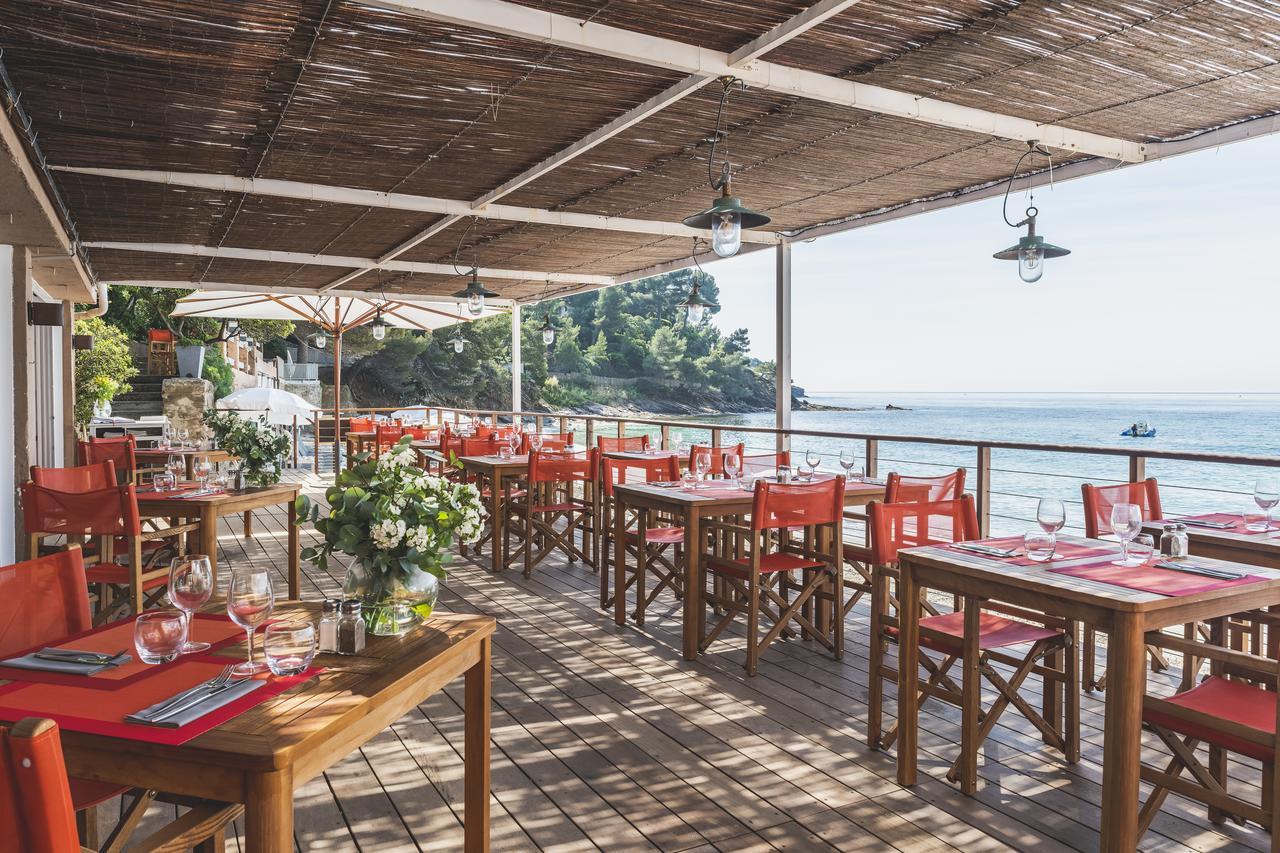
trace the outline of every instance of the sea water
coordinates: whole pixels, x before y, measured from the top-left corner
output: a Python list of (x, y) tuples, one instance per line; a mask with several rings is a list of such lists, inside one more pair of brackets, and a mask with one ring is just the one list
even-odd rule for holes
[[(884, 393), (853, 394), (809, 392), (811, 403), (844, 409), (793, 412), (793, 429), (992, 441), (1023, 442), (1146, 450), (1191, 451), (1237, 455), (1280, 457), (1280, 394), (1114, 394)], [(992, 532), (1018, 534), (1033, 526), (1038, 497), (1053, 496), (1067, 501), (1069, 529), (1082, 529), (1080, 485), (1086, 482), (1101, 484), (1127, 480), (1128, 464), (1126, 457), (996, 449), (992, 453)], [(1145, 473), (1158, 479), (1166, 515), (1251, 509), (1253, 484), (1260, 474), (1280, 474), (1280, 469), (1149, 459)], [(879, 447), (879, 475), (892, 471), (929, 476), (962, 466), (968, 468), (968, 488), (973, 489), (976, 451), (972, 448), (881, 440)], [(723, 442), (742, 440), (750, 447), (769, 450), (770, 436), (732, 432), (732, 425), (773, 426), (772, 412), (695, 419), (726, 426)], [(859, 466), (865, 464), (861, 442), (796, 436), (791, 443), (794, 457), (812, 449), (823, 455), (822, 468), (839, 471), (837, 456), (843, 447), (857, 450)], [(1158, 430), (1155, 439), (1121, 438), (1121, 431), (1144, 419)], [(683, 443), (708, 440), (701, 432), (688, 430)]]

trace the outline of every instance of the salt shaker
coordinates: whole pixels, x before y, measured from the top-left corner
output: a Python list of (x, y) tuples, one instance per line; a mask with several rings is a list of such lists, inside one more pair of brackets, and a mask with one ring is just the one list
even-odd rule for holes
[(341, 607), (341, 616), (337, 625), (338, 653), (349, 655), (359, 654), (365, 646), (366, 625), (361, 613), (361, 604), (359, 600), (349, 599), (342, 602)]
[(339, 612), (341, 603), (341, 599), (325, 599), (322, 605), (322, 614), (319, 624), (319, 651), (323, 653), (334, 653), (338, 651), (338, 634)]
[(1189, 541), (1185, 523), (1164, 524), (1160, 542), (1160, 553), (1171, 558), (1186, 558), (1189, 554)]

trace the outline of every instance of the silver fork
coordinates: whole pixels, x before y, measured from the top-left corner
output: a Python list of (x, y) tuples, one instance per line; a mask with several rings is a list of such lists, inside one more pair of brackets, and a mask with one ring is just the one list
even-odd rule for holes
[(147, 715), (148, 719), (154, 720), (163, 716), (170, 710), (196, 694), (215, 690), (229, 683), (234, 669), (235, 664), (228, 665), (214, 678), (193, 687), (176, 695), (159, 707), (154, 709)]

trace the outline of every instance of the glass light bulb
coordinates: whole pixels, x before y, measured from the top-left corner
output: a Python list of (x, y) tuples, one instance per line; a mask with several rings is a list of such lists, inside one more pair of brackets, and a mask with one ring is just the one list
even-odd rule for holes
[(686, 315), (688, 322), (692, 325), (696, 325), (700, 323), (703, 318), (705, 311), (705, 306), (701, 304), (690, 304), (686, 306)]
[(546, 346), (550, 346), (554, 343), (555, 337), (555, 330), (550, 328), (542, 330), (542, 338), (543, 342)]
[(475, 316), (479, 316), (484, 311), (484, 295), (481, 293), (473, 292), (468, 295), (467, 300), (468, 311)]
[(316, 335), (313, 342), (315, 348), (322, 350), (326, 347), (326, 339), (324, 335)]
[(454, 352), (459, 354), (464, 351), (465, 341), (460, 338), (456, 338), (452, 341)]
[(1037, 281), (1042, 277), (1044, 269), (1044, 260), (1042, 251), (1037, 247), (1021, 247), (1018, 254), (1018, 268), (1020, 277), (1024, 282), (1033, 283)]
[(712, 248), (719, 257), (731, 257), (739, 251), (741, 244), (741, 219), (739, 213), (727, 212), (718, 215), (712, 226)]
[(384, 322), (379, 319), (371, 323), (371, 330), (372, 336), (375, 340), (380, 341), (384, 340), (386, 336), (386, 326)]

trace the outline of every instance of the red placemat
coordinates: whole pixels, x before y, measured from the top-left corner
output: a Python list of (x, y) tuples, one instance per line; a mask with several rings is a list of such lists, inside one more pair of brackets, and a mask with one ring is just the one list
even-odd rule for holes
[[(111, 623), (50, 643), (45, 643), (5, 656), (13, 659), (47, 647), (72, 649), (110, 654), (126, 649), (135, 658), (131, 662), (88, 676), (22, 669), (0, 665), (0, 679), (7, 680), (71, 686), (100, 690), (114, 690), (159, 671), (162, 667), (145, 664), (138, 660), (133, 638), (135, 616), (128, 619)], [(223, 615), (200, 613), (194, 616), (191, 640), (211, 643), (211, 651), (236, 643), (244, 637), (244, 630)]]
[[(1113, 558), (1116, 551), (1113, 547), (1094, 545), (1083, 545), (1066, 542), (1058, 542), (1055, 549), (1054, 561), (1074, 560), (1097, 556), (1108, 556)], [(1021, 536), (979, 540), (968, 544), (977, 544), (1007, 550), (1021, 550), (1025, 543)], [(1024, 555), (1013, 558), (991, 557), (1004, 564), (1020, 567), (1029, 567), (1043, 564), (1030, 559)], [(954, 549), (969, 554), (974, 554), (961, 549)]]
[(265, 686), (182, 727), (171, 729), (123, 722), (124, 717), (217, 675), (233, 659), (191, 655), (162, 668), (153, 668), (154, 674), (111, 692), (76, 686), (13, 683), (0, 688), (0, 720), (12, 722), (31, 716), (51, 718), (63, 729), (160, 744), (180, 745), (304, 681), (322, 672), (323, 668), (312, 668), (299, 675), (286, 677), (264, 676)]
[(1199, 527), (1192, 525), (1188, 525), (1189, 532), (1218, 532), (1251, 535), (1258, 535), (1270, 533), (1280, 533), (1280, 524), (1274, 521), (1268, 530), (1250, 530), (1246, 528), (1244, 520), (1240, 513), (1209, 513), (1198, 515), (1167, 519), (1157, 523), (1171, 523), (1184, 522), (1189, 519), (1217, 523), (1231, 523), (1234, 527), (1218, 529)]
[(1101, 582), (1138, 591), (1170, 596), (1188, 595), (1259, 582), (1267, 579), (1249, 574), (1239, 579), (1223, 580), (1160, 568), (1150, 565), (1131, 567), (1114, 566), (1108, 563), (1049, 568), (1050, 572)]

